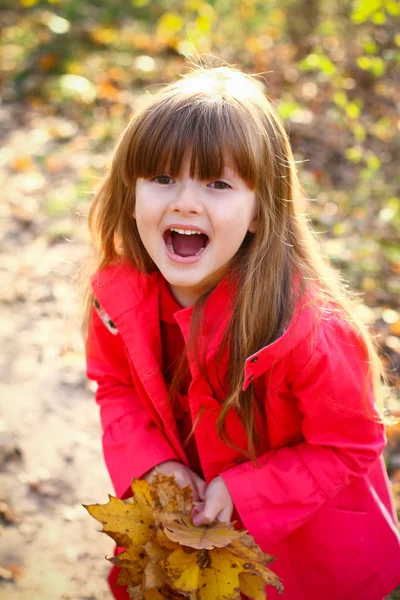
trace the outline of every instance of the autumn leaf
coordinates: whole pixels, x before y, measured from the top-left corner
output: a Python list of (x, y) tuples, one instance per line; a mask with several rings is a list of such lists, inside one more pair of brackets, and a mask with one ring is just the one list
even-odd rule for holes
[(125, 547), (124, 551), (108, 560), (120, 569), (117, 584), (126, 586), (131, 600), (240, 600), (241, 592), (256, 600), (264, 600), (266, 596), (265, 585), (272, 585), (281, 592), (283, 588), (279, 578), (266, 566), (275, 558), (264, 553), (246, 531), (236, 531), (233, 523), (215, 523), (200, 527), (193, 526), (190, 516), (193, 508), (192, 494), (190, 486), (180, 490), (173, 476), (169, 477), (157, 472), (151, 483), (141, 480), (132, 480), (133, 499), (124, 501), (110, 496), (107, 504), (85, 506), (91, 515), (103, 524), (103, 531), (115, 540), (118, 545)]
[(128, 586), (127, 589), (128, 594), (131, 600), (196, 600), (196, 596), (195, 592), (190, 594), (181, 594), (175, 590), (166, 585), (160, 590), (154, 589), (143, 592), (140, 586)]
[(168, 550), (172, 551), (177, 548), (176, 547), (176, 542), (174, 542), (167, 537), (162, 528), (158, 528), (156, 533), (155, 538), (156, 543), (161, 547)]
[[(220, 600), (233, 600), (240, 599), (241, 583), (240, 576), (243, 573), (263, 579), (264, 595), (258, 598), (265, 598), (265, 583), (275, 586), (281, 592), (283, 588), (277, 576), (262, 563), (258, 561), (251, 562), (236, 553), (227, 546), (221, 549), (190, 551), (184, 548), (179, 548), (168, 557), (162, 564), (165, 571), (169, 585), (175, 589), (190, 592), (197, 590), (197, 600), (209, 600), (213, 598)], [(247, 578), (243, 580), (245, 589), (249, 588), (250, 582)], [(257, 585), (255, 581), (251, 588), (257, 591)]]
[(157, 590), (150, 590), (143, 593), (141, 586), (136, 586), (128, 585), (127, 590), (128, 594), (131, 600), (165, 600), (165, 597)]
[(256, 575), (252, 575), (245, 573), (240, 573), (239, 576), (240, 590), (244, 595), (253, 600), (265, 600), (267, 596), (266, 595), (266, 585), (263, 579)]
[(161, 587), (165, 582), (165, 577), (158, 564), (163, 559), (168, 555), (168, 551), (161, 547), (156, 542), (150, 541), (143, 546), (134, 546), (128, 547), (125, 551), (110, 559), (109, 560), (119, 568), (120, 572), (117, 581), (118, 585), (129, 585), (127, 584), (137, 585), (141, 584), (141, 590), (146, 591), (155, 588)]
[(201, 578), (201, 567), (200, 563), (202, 554), (206, 551), (192, 551), (188, 552), (185, 548), (178, 547), (163, 563), (163, 567), (170, 583), (175, 589), (185, 592), (192, 592), (197, 590), (202, 583)]
[(144, 570), (148, 562), (148, 558), (145, 552), (141, 546), (132, 546), (116, 556), (109, 559), (112, 563), (119, 567), (120, 571), (117, 581), (118, 585), (127, 585), (129, 584), (138, 585), (142, 583)]
[[(144, 547), (146, 553), (150, 560), (157, 562), (165, 558), (168, 554), (168, 549), (159, 544), (157, 537), (152, 541), (148, 542)], [(171, 549), (173, 549), (177, 546), (174, 544)], [(171, 548), (171, 546), (168, 547)]]
[(165, 585), (166, 581), (166, 577), (165, 573), (160, 564), (153, 561), (149, 561), (146, 566), (143, 573), (142, 586), (143, 591), (149, 591), (153, 589), (157, 589), (161, 588)]
[(244, 531), (239, 541), (234, 540), (231, 545), (232, 548), (235, 553), (236, 554), (246, 559), (267, 564), (272, 562), (276, 559), (274, 556), (264, 553), (256, 543), (253, 537)]
[(180, 489), (175, 480), (175, 476), (168, 476), (156, 471), (151, 483), (158, 501), (154, 515), (157, 520), (166, 522), (180, 519), (186, 516), (190, 517), (193, 507), (193, 499), (191, 487), (190, 485)]
[(233, 541), (243, 536), (244, 532), (239, 532), (234, 529), (234, 523), (222, 523), (218, 522), (211, 526), (208, 525), (197, 527), (192, 524), (190, 519), (185, 518), (180, 522), (170, 523), (163, 528), (166, 535), (170, 540), (195, 549), (208, 549), (225, 547)]
[(153, 513), (155, 505), (154, 495), (150, 485), (146, 480), (133, 480), (132, 484), (133, 498), (133, 503), (131, 504), (110, 496), (108, 504), (104, 505), (99, 504), (84, 506), (93, 517), (103, 524), (103, 532), (113, 538), (118, 546), (126, 547), (133, 544), (142, 546), (154, 536), (155, 532), (155, 525)]

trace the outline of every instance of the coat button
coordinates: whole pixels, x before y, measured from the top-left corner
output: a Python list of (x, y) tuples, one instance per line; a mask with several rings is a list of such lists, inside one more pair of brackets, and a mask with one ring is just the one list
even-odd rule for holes
[(252, 381), (254, 378), (253, 374), (252, 376), (251, 374), (248, 379), (248, 381)]
[(252, 364), (253, 363), (256, 363), (258, 361), (259, 357), (257, 356), (255, 356), (255, 357), (251, 359)]

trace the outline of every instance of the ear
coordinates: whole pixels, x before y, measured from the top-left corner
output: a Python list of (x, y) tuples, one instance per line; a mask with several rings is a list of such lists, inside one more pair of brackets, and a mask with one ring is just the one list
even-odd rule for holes
[(253, 233), (255, 233), (257, 229), (257, 222), (255, 217), (250, 223), (248, 228), (248, 232)]

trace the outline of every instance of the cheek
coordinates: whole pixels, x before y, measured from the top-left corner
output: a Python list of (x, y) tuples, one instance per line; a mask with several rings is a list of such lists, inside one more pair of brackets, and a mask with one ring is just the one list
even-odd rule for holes
[(151, 222), (152, 218), (154, 219), (155, 212), (149, 197), (143, 196), (136, 198), (135, 211), (135, 217), (137, 221), (138, 227), (142, 224)]
[(248, 230), (247, 223), (242, 212), (238, 211), (233, 214), (231, 213), (229, 220), (225, 219), (225, 221), (220, 224), (218, 240), (219, 246), (219, 250), (224, 257), (224, 258), (233, 256), (240, 247), (245, 237)]
[(239, 206), (232, 209), (232, 206), (228, 212), (228, 219), (225, 214), (225, 219), (221, 218), (221, 227), (224, 227), (229, 234), (235, 241), (240, 240), (241, 243), (249, 229), (251, 225), (253, 217), (253, 207), (247, 207)]

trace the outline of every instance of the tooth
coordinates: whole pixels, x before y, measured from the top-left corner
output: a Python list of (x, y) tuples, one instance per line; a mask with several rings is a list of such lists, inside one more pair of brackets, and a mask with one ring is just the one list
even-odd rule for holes
[(171, 233), (172, 232), (176, 232), (180, 234), (191, 235), (198, 234), (196, 235), (200, 235), (203, 233), (197, 230), (186, 230), (178, 228), (170, 228)]

